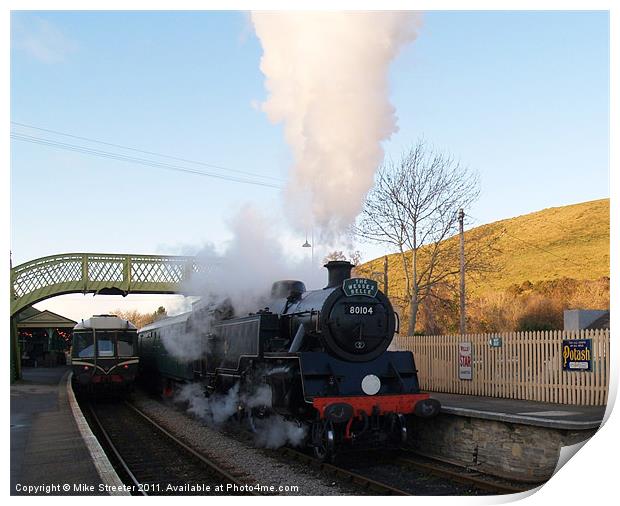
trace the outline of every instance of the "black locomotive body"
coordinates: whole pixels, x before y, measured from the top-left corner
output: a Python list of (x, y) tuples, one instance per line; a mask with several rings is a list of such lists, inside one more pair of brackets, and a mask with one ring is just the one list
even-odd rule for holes
[[(326, 264), (329, 274), (329, 284), (322, 290), (306, 291), (303, 282), (290, 280), (274, 282), (268, 306), (254, 314), (233, 318), (226, 314), (211, 320), (205, 333), (206, 351), (199, 367), (193, 366), (204, 382), (208, 394), (225, 393), (238, 384), (240, 399), (249, 398), (262, 386), (269, 385), (272, 402), (268, 405), (249, 408), (240, 404), (239, 410), (250, 418), (274, 413), (309, 426), (308, 442), (318, 456), (329, 459), (341, 446), (364, 442), (385, 443), (391, 440), (400, 444), (406, 437), (408, 419), (413, 415), (428, 417), (439, 413), (439, 403), (420, 392), (413, 354), (408, 351), (387, 351), (396, 329), (397, 320), (389, 299), (379, 290), (376, 281), (360, 278), (350, 278), (352, 265), (348, 262), (333, 261)], [(200, 327), (200, 310), (188, 320), (188, 327)]]

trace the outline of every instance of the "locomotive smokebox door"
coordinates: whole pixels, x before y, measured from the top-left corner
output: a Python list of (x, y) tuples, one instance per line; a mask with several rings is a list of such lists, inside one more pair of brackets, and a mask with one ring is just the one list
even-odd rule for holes
[(321, 329), (327, 347), (331, 353), (342, 359), (355, 362), (370, 361), (385, 352), (391, 341), (395, 330), (395, 318), (393, 309), (389, 300), (379, 289), (376, 281), (363, 278), (351, 278), (342, 280), (339, 284), (326, 299), (321, 312), (322, 316)]

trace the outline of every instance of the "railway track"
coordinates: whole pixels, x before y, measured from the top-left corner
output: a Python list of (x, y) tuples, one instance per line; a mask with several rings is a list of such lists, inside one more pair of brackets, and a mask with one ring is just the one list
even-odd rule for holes
[[(244, 491), (244, 475), (236, 474), (232, 470), (219, 467), (204, 456), (188, 446), (137, 408), (127, 403), (106, 405), (89, 405), (90, 417), (96, 427), (106, 451), (114, 462), (124, 482), (132, 486), (132, 492), (144, 495), (170, 494), (181, 495), (211, 495), (219, 493), (213, 491), (218, 484), (224, 487), (220, 494), (235, 495), (226, 491), (226, 484), (236, 484), (239, 490)], [(467, 495), (508, 494), (520, 492), (534, 488), (538, 484), (522, 485), (513, 484), (453, 465), (403, 450), (392, 452), (361, 452), (337, 465), (322, 462), (307, 453), (285, 446), (277, 451), (284, 460), (294, 460), (317, 470), (364, 493), (372, 495)], [(242, 431), (244, 439), (251, 443), (249, 433)], [(189, 484), (196, 484), (196, 489), (182, 488)], [(236, 430), (236, 438), (242, 435)]]
[(474, 487), (497, 495), (518, 493), (527, 491), (540, 485), (540, 483), (524, 484), (511, 483), (506, 480), (495, 478), (485, 474), (469, 470), (428, 457), (421, 456), (412, 452), (408, 452), (403, 456), (397, 456), (394, 463), (404, 468), (413, 469), (449, 479), (453, 481)]
[(222, 468), (203, 455), (188, 446), (135, 407), (126, 403), (87, 404), (87, 412), (102, 445), (115, 466), (121, 478), (133, 495), (256, 495), (248, 487), (243, 475)]
[[(538, 486), (538, 484), (528, 484), (517, 485), (477, 472), (473, 472), (455, 465), (443, 462), (405, 450), (396, 450), (385, 452), (370, 450), (366, 452), (356, 452), (352, 458), (344, 458), (341, 466), (323, 462), (307, 453), (290, 447), (281, 447), (277, 452), (285, 459), (291, 459), (322, 471), (344, 483), (374, 495), (404, 496), (417, 495), (476, 495), (509, 494), (522, 492)], [(231, 437), (241, 438), (248, 444), (252, 444), (252, 432), (243, 430), (229, 433)], [(434, 481), (441, 484), (437, 485), (428, 482)]]
[(287, 447), (279, 449), (283, 455), (322, 470), (346, 482), (359, 486), (369, 492), (374, 492), (378, 495), (396, 495), (400, 496), (407, 495), (411, 495), (410, 493), (387, 483), (381, 482), (342, 467), (323, 462), (303, 452)]
[[(339, 466), (322, 462), (306, 453), (287, 447), (280, 450), (284, 455), (322, 470), (344, 481), (362, 488), (368, 492), (380, 495), (434, 495), (428, 492), (429, 487), (432, 491), (433, 486), (428, 484), (429, 476), (445, 481), (461, 485), (461, 493), (467, 495), (510, 494), (523, 492), (534, 488), (540, 484), (516, 484), (468, 470), (410, 452), (399, 451), (388, 457), (372, 455), (368, 464), (358, 464), (351, 470), (348, 465)], [(454, 495), (447, 491), (439, 492), (440, 495)], [(414, 469), (418, 474), (408, 476)], [(423, 481), (424, 490), (420, 490), (420, 485)], [(392, 467), (387, 471), (386, 466)]]

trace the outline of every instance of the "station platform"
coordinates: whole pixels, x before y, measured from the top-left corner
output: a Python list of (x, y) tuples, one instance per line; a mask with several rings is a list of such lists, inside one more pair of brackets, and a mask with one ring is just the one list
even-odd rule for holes
[(10, 477), (11, 495), (110, 495), (108, 491), (121, 483), (83, 419), (76, 420), (72, 406), (75, 400), (67, 389), (70, 368), (66, 366), (50, 368), (23, 368), (23, 378), (11, 385), (10, 416)]
[(557, 429), (577, 430), (597, 429), (603, 422), (606, 406), (580, 406), (511, 399), (431, 392), (430, 395), (441, 403), (443, 413), (492, 420)]

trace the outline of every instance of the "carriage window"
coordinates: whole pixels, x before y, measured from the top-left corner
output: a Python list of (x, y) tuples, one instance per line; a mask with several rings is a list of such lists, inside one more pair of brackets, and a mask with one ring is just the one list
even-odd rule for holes
[(75, 332), (73, 338), (74, 342), (74, 346), (73, 355), (81, 358), (92, 357), (94, 356), (94, 341), (92, 331), (82, 332), (81, 333)]
[(115, 331), (96, 331), (97, 341), (97, 353), (99, 357), (109, 357), (114, 356), (114, 337)]
[(117, 350), (118, 356), (132, 356), (135, 354), (136, 342), (136, 332), (126, 331), (119, 331), (117, 335)]

